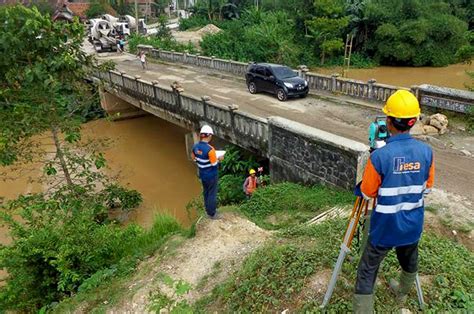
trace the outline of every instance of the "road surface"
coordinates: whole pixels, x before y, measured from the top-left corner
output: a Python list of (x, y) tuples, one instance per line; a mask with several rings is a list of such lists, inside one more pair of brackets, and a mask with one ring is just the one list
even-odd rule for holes
[[(237, 104), (241, 110), (266, 118), (273, 116), (279, 116), (289, 119), (351, 139), (366, 143), (368, 134), (367, 129), (376, 115), (380, 115), (381, 111), (369, 107), (350, 105), (339, 102), (312, 97), (308, 97), (304, 99), (291, 99), (285, 102), (278, 101), (273, 95), (261, 94), (252, 95), (247, 90), (246, 84), (242, 79), (200, 68), (185, 65), (150, 62), (147, 70), (142, 70), (139, 60), (131, 54), (108, 54), (98, 57), (103, 60), (111, 60), (115, 62), (117, 70), (124, 71), (131, 76), (140, 75), (142, 79), (149, 81), (157, 80), (161, 86), (170, 86), (174, 81), (178, 81), (183, 87), (185, 92), (198, 96), (209, 96), (214, 102), (224, 105)], [(436, 186), (441, 189), (474, 200), (474, 158), (465, 156), (458, 150), (444, 147), (438, 144), (442, 141), (434, 141), (434, 146), (436, 165)], [(473, 143), (472, 137), (466, 138), (468, 142)]]

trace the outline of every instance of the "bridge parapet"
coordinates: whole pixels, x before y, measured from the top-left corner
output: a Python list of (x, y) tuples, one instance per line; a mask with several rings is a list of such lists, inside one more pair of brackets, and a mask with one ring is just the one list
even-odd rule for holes
[[(432, 107), (464, 113), (468, 112), (474, 105), (474, 93), (466, 91), (428, 85), (414, 86), (410, 88), (378, 83), (373, 78), (367, 82), (345, 78), (341, 78), (338, 74), (326, 75), (310, 72), (298, 71), (299, 75), (305, 78), (308, 82), (310, 91), (328, 93), (345, 96), (370, 102), (380, 103), (384, 103), (392, 93), (400, 89), (410, 90), (416, 95), (422, 105)], [(182, 63), (229, 73), (239, 76), (245, 75), (249, 63), (247, 63), (183, 53), (155, 49), (151, 46), (147, 45), (139, 45), (138, 48), (148, 52), (150, 56), (166, 61), (171, 62)]]
[(114, 71), (94, 73), (95, 78), (104, 82), (104, 90), (146, 111), (169, 121), (197, 131), (201, 125), (205, 123), (212, 126), (216, 135), (237, 145), (255, 152), (270, 159), (270, 172), (274, 181), (294, 181), (309, 184), (321, 183), (351, 189), (361, 174), (368, 151), (368, 147), (364, 144), (353, 141), (307, 126), (285, 119), (277, 117), (266, 119), (239, 110), (237, 105), (226, 106), (216, 103), (206, 96), (199, 98), (160, 85), (156, 82), (148, 82), (137, 76), (133, 77), (121, 72)]

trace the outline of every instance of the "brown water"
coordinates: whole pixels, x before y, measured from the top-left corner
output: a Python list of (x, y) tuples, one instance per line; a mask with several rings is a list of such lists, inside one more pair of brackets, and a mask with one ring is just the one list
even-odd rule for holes
[[(192, 213), (190, 218), (185, 208), (186, 204), (201, 192), (200, 184), (196, 175), (195, 165), (188, 160), (185, 149), (184, 135), (187, 131), (165, 121), (152, 116), (147, 116), (142, 118), (112, 122), (105, 120), (99, 120), (88, 123), (83, 126), (83, 139), (110, 139), (104, 154), (110, 169), (108, 170), (111, 175), (117, 175), (121, 184), (137, 190), (142, 194), (143, 204), (129, 215), (130, 220), (146, 227), (151, 226), (156, 213), (168, 213), (176, 217), (178, 221), (185, 226), (189, 226), (196, 213)], [(28, 165), (35, 170), (26, 173), (14, 180), (0, 181), (0, 197), (7, 199), (13, 199), (22, 194), (41, 191), (41, 185), (28, 182), (30, 176), (36, 179), (41, 172), (41, 165)], [(5, 228), (0, 227), (0, 243), (7, 244), (9, 240)]]
[[(474, 64), (455, 64), (444, 67), (437, 68), (433, 67), (393, 67), (383, 66), (370, 69), (350, 69), (346, 77), (364, 81), (375, 78), (379, 83), (404, 87), (409, 87), (413, 85), (429, 84), (459, 89), (466, 89), (465, 84), (470, 84), (470, 79), (465, 71), (474, 71)], [(310, 71), (323, 74), (342, 73), (341, 68), (317, 68)]]

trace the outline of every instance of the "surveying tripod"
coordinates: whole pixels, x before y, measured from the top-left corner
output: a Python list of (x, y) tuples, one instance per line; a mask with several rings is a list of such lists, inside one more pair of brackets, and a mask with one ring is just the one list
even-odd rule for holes
[[(334, 290), (338, 276), (341, 270), (345, 257), (351, 250), (352, 241), (358, 227), (359, 223), (364, 223), (368, 216), (369, 201), (358, 195), (353, 207), (350, 218), (344, 237), (339, 255), (337, 260), (325, 295), (322, 303), (321, 308), (325, 308), (329, 302)], [(423, 308), (424, 304), (423, 295), (419, 277), (417, 273), (415, 282), (420, 308)], [(375, 200), (373, 200), (373, 209), (375, 206)]]

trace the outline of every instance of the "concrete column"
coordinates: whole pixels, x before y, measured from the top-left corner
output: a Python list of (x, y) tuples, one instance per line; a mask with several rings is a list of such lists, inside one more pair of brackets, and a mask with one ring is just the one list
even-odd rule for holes
[(125, 87), (124, 82), (124, 74), (126, 74), (126, 72), (124, 71), (120, 71), (121, 78), (122, 82), (122, 87)]
[(204, 120), (208, 120), (208, 102), (212, 99), (208, 96), (202, 96), (201, 98), (202, 100), (204, 112)]
[(183, 62), (186, 63), (187, 63), (187, 59), (188, 51), (186, 50), (183, 54)]
[(214, 62), (215, 56), (211, 56), (211, 69), (214, 69)]
[(376, 83), (376, 79), (371, 79), (369, 80), (368, 81), (368, 98), (371, 99), (375, 99), (375, 95), (374, 84)]
[(158, 97), (156, 90), (156, 85), (158, 85), (158, 81), (154, 80), (152, 81), (153, 89), (154, 98), (157, 99)]
[(191, 132), (186, 134), (185, 135), (185, 140), (186, 154), (188, 158), (188, 160), (192, 161), (191, 154), (192, 156), (192, 149), (193, 145), (199, 141), (199, 137), (197, 133), (195, 132)]
[(139, 92), (138, 85), (138, 81), (141, 77), (140, 75), (136, 75), (134, 76), (135, 80), (135, 92), (139, 93), (137, 92)]
[(235, 133), (235, 110), (236, 112), (239, 108), (239, 106), (235, 104), (232, 104), (228, 106), (229, 112), (230, 110), (231, 120), (231, 128)]
[(336, 92), (337, 88), (337, 79), (340, 75), (337, 73), (333, 73), (331, 76), (331, 90), (332, 92)]

